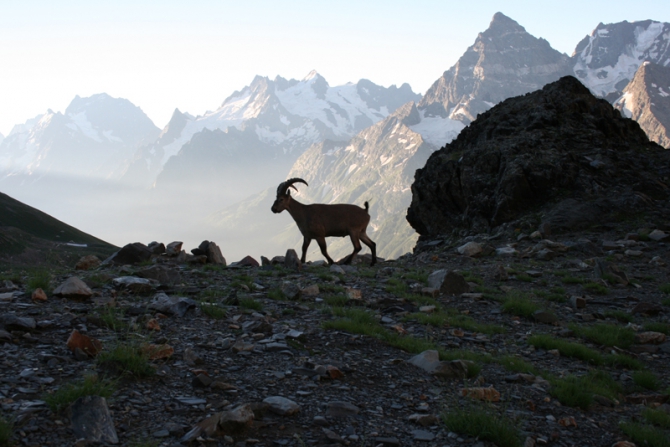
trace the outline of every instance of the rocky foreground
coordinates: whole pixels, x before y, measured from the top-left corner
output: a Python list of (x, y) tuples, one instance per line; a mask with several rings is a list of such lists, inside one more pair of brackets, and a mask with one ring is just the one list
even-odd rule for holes
[[(450, 245), (442, 239), (425, 243), (421, 252), (376, 265), (328, 266), (318, 261), (300, 267), (291, 252), (257, 267), (251, 259), (229, 266), (207, 247), (192, 257), (169, 245), (171, 251), (138, 264), (78, 264), (79, 270), (55, 272), (40, 284), (38, 272), (2, 272), (0, 303), (2, 311), (0, 389), (3, 421), (12, 425), (11, 444), (31, 446), (134, 445), (217, 445), (486, 446), (490, 445), (623, 446), (645, 413), (668, 414), (670, 331), (669, 227), (620, 228), (551, 237), (549, 227), (529, 235), (518, 233), (488, 240), (471, 237)], [(511, 436), (467, 426), (479, 413), (511, 429)], [(63, 390), (82, 389), (85, 376), (89, 384), (105, 385), (88, 392), (106, 397), (67, 398)], [(648, 445), (667, 445), (667, 426), (660, 440)], [(36, 285), (48, 288), (42, 295)]]

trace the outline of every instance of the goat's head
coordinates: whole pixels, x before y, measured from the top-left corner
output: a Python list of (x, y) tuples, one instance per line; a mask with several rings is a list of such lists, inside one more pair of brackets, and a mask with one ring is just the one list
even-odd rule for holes
[(278, 187), (276, 199), (271, 208), (273, 213), (281, 213), (283, 210), (288, 209), (291, 198), (289, 188), (298, 189), (292, 184), (297, 183), (304, 183), (305, 185), (309, 185), (305, 180), (298, 178), (293, 178), (281, 183)]

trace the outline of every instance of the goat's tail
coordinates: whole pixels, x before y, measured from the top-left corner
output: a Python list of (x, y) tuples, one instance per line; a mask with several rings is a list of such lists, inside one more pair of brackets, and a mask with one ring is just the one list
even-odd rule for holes
[(364, 204), (364, 206), (367, 213), (369, 210), (369, 204), (367, 200)]

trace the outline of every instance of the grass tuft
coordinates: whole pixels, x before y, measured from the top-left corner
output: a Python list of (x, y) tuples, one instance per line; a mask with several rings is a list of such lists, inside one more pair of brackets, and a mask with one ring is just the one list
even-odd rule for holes
[(557, 349), (562, 356), (574, 358), (597, 365), (601, 365), (604, 361), (603, 357), (599, 352), (579, 343), (568, 342), (563, 340), (557, 339), (548, 335), (541, 334), (532, 336), (528, 339), (528, 343), (540, 349), (550, 350), (553, 349)]
[(559, 378), (551, 377), (548, 379), (551, 385), (550, 394), (556, 398), (563, 404), (568, 406), (580, 408), (586, 410), (592, 404), (594, 395), (599, 395), (611, 398), (615, 398), (617, 394), (621, 392), (621, 387), (607, 372), (596, 370), (592, 370), (587, 375), (578, 377), (573, 375), (563, 378)]
[(650, 423), (656, 426), (666, 429), (670, 429), (670, 414), (669, 414), (662, 410), (654, 409), (648, 407), (643, 409), (642, 416)]
[(138, 378), (148, 377), (154, 374), (155, 370), (149, 362), (148, 355), (142, 353), (140, 347), (135, 343), (118, 343), (110, 350), (100, 352), (96, 358), (97, 365), (108, 368), (121, 374), (129, 375)]
[(590, 282), (583, 284), (583, 286), (582, 286), (587, 292), (598, 295), (606, 295), (609, 293), (609, 289), (605, 286), (602, 284), (595, 282)]
[(632, 375), (633, 381), (636, 385), (649, 390), (656, 391), (661, 388), (661, 383), (659, 379), (653, 372), (646, 370), (640, 370), (642, 371), (637, 371)]
[(12, 441), (13, 423), (2, 415), (0, 413), (0, 446), (8, 446), (12, 445)]
[(663, 431), (650, 425), (628, 422), (622, 422), (619, 426), (621, 430), (637, 444), (637, 445), (651, 447), (670, 447), (670, 437)]
[(47, 295), (50, 295), (52, 291), (50, 286), (51, 282), (51, 277), (50, 273), (46, 270), (37, 270), (32, 274), (31, 274), (26, 283), (27, 292), (29, 295), (33, 291), (39, 288), (43, 289)]
[(204, 300), (200, 302), (200, 308), (203, 314), (215, 319), (222, 319), (226, 318), (227, 314), (227, 310), (219, 305), (218, 303), (208, 300)]
[(108, 380), (100, 379), (95, 375), (88, 375), (83, 378), (83, 380), (67, 384), (61, 387), (52, 394), (46, 394), (43, 399), (52, 411), (57, 414), (69, 407), (74, 402), (81, 397), (86, 396), (99, 396), (109, 398), (113, 394), (115, 387), (114, 383)]
[(497, 414), (493, 410), (477, 407), (472, 407), (465, 409), (455, 409), (442, 414), (443, 420), (448, 429), (456, 433), (476, 437), (482, 440), (489, 441), (500, 447), (519, 447), (522, 445), (520, 433), (518, 429), (512, 421), (503, 415)]
[(646, 331), (650, 331), (663, 333), (667, 335), (670, 335), (670, 324), (661, 322), (652, 322), (644, 324), (644, 330)]
[(615, 346), (625, 349), (631, 346), (635, 340), (635, 334), (632, 329), (610, 324), (602, 323), (590, 326), (582, 326), (574, 324), (569, 325), (569, 328), (579, 336), (597, 344), (610, 347)]
[(506, 298), (502, 306), (503, 312), (522, 317), (531, 318), (536, 311), (541, 307), (525, 294), (516, 292), (518, 293), (509, 293)]
[(261, 311), (263, 307), (261, 303), (257, 301), (252, 298), (239, 298), (239, 307), (243, 308), (257, 311)]

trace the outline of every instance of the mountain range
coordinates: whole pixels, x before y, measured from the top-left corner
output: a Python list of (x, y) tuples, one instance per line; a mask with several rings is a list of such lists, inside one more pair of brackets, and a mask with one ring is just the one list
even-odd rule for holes
[[(451, 141), (480, 114), (507, 98), (535, 91), (567, 74), (574, 75), (595, 94), (615, 104), (626, 115), (636, 120), (653, 140), (667, 148), (669, 119), (667, 95), (670, 91), (670, 24), (652, 21), (600, 25), (579, 43), (571, 57), (554, 50), (546, 40), (530, 35), (521, 25), (499, 12), (457, 62), (422, 95), (414, 93), (407, 84), (385, 88), (366, 80), (333, 87), (314, 70), (300, 81), (256, 76), (250, 85), (229, 96), (216, 110), (197, 117), (177, 110), (161, 133), (139, 108), (127, 101), (102, 94), (86, 98), (75, 98), (63, 114), (50, 111), (14, 128), (0, 144), (0, 189), (56, 215), (81, 212), (77, 207), (95, 211), (86, 228), (118, 228), (118, 218), (132, 219), (134, 230), (115, 230), (127, 240), (104, 236), (120, 243), (139, 238), (213, 239), (228, 242), (222, 246), (236, 257), (249, 253), (274, 253), (299, 244), (299, 233), (289, 218), (268, 213), (276, 185), (288, 177), (302, 177), (310, 183), (297, 197), (306, 202), (371, 202), (372, 238), (378, 242), (380, 256), (394, 257), (412, 249), (417, 236), (404, 219), (415, 169), (422, 167), (430, 154)], [(349, 250), (348, 241), (334, 242), (329, 250), (337, 256)]]

